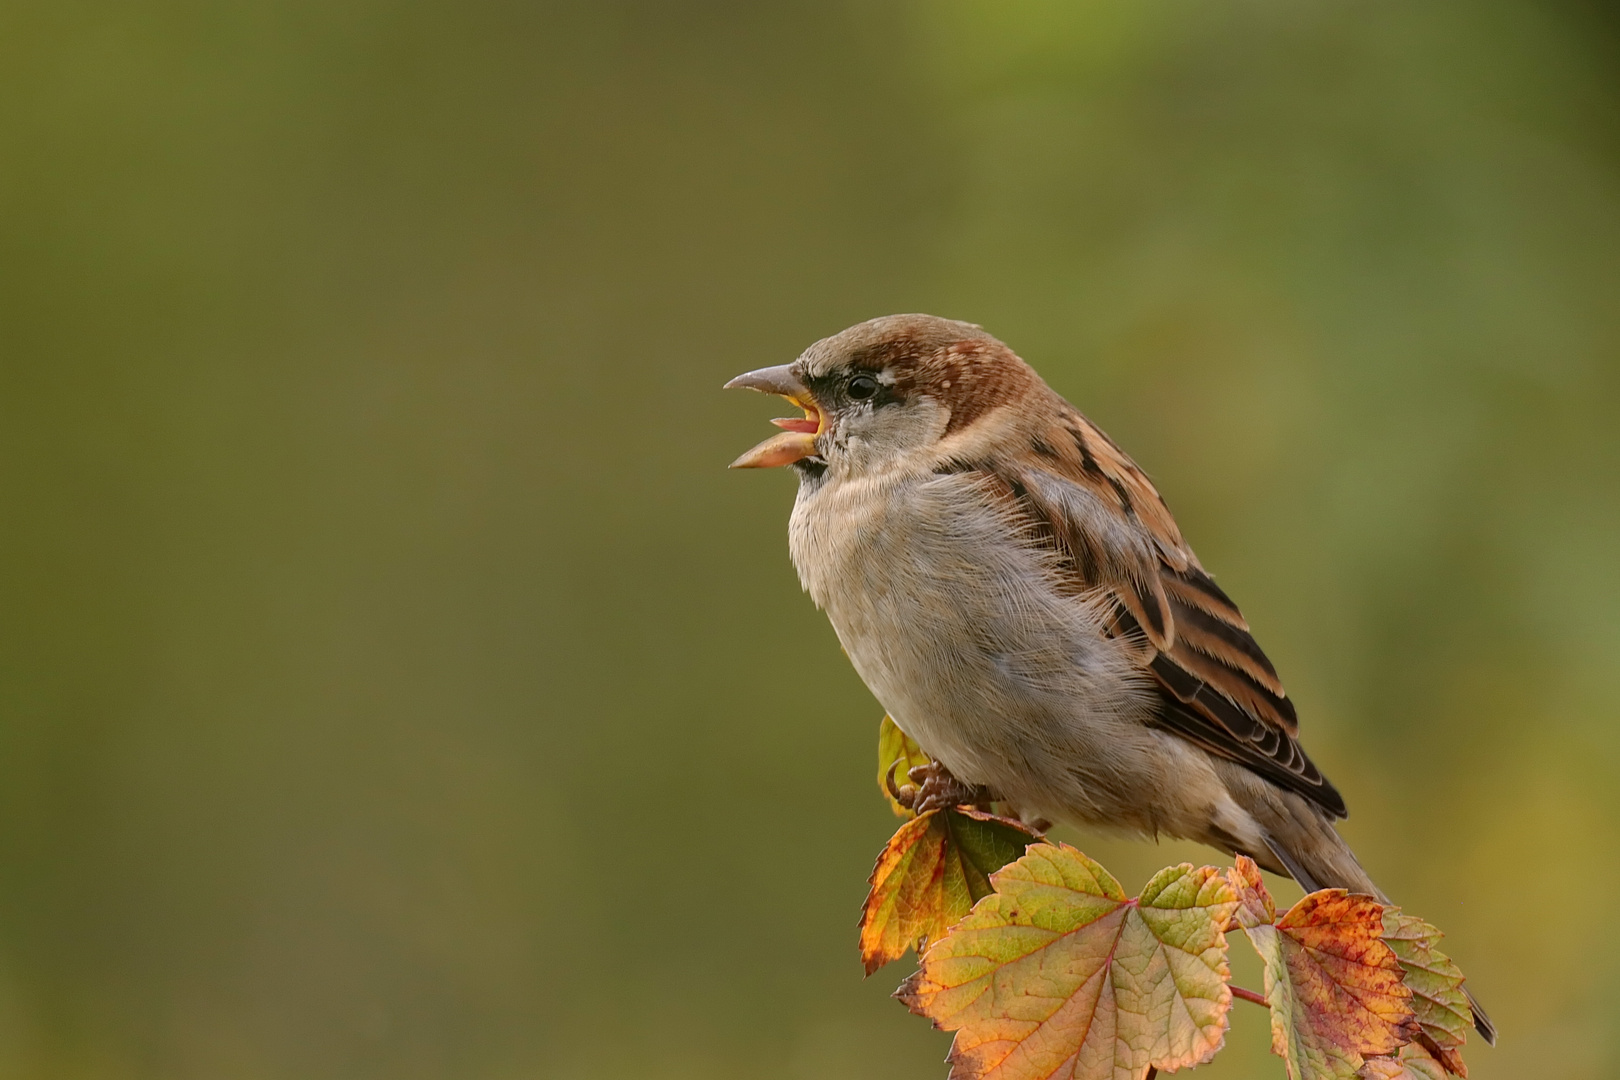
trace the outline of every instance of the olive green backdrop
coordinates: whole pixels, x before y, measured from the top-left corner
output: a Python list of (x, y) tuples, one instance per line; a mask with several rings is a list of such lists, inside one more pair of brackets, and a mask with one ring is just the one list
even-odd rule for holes
[[(1347, 833), (1389, 891), (1440, 926), (1503, 1029), (1502, 1049), (1470, 1048), (1475, 1078), (1620, 1076), (1620, 708), (1620, 29), (1599, 3), (964, 0), (858, 3), (44, 0), (0, 4), (0, 1078), (941, 1078), (947, 1040), (887, 999), (903, 964), (862, 982), (853, 929), (870, 862), (893, 824), (871, 783), (878, 709), (797, 585), (784, 550), (792, 477), (723, 468), (768, 431), (765, 399), (720, 393), (721, 381), (869, 316), (916, 309), (984, 323), (1121, 441), (1155, 477), (1204, 561), (1243, 606), (1300, 705), (1307, 747), (1349, 798)], [(1239, 1003), (1227, 1054), (1200, 1077), (1280, 1077), (1260, 1011)], [(1195, 848), (1068, 834), (1133, 886)]]

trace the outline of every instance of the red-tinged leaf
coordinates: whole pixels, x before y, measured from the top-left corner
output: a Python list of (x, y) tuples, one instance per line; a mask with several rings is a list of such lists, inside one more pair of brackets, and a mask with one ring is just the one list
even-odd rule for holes
[(1404, 1046), (1394, 1055), (1369, 1058), (1356, 1075), (1357, 1080), (1446, 1080), (1446, 1070), (1431, 1053), (1418, 1043), (1414, 1042)]
[(897, 786), (909, 783), (907, 775), (911, 768), (929, 764), (931, 759), (910, 737), (900, 730), (891, 718), (886, 714), (880, 724), (878, 755), (878, 787), (896, 816), (909, 819), (915, 817), (915, 813), (895, 800), (889, 786), (892, 779)]
[(1454, 962), (1436, 947), (1442, 933), (1431, 924), (1389, 906), (1383, 912), (1383, 939), (1394, 951), (1404, 972), (1404, 983), (1413, 995), (1413, 1009), (1425, 1036), (1432, 1044), (1430, 1053), (1449, 1071), (1465, 1079), (1468, 1073), (1459, 1052), (1472, 1026), (1471, 1010), (1462, 988), (1464, 977)]
[(976, 901), (991, 892), (990, 874), (1017, 858), (1036, 837), (1020, 824), (980, 812), (953, 808), (928, 812), (902, 825), (881, 853), (869, 880), (871, 887), (861, 915), (860, 948), (867, 975), (904, 954), (907, 949), (936, 939), (968, 913)]
[(1032, 845), (1023, 857), (991, 876), (996, 891), (924, 953), (919, 970), (896, 995), (940, 1029), (958, 1031), (950, 1056), (952, 1080), (1140, 1080), (1151, 1069), (1173, 1070), (1206, 1062), (1223, 1043), (1231, 1001), (1225, 927), (1236, 905), (1232, 890), (1219, 869), (1185, 864), (1159, 872), (1135, 901), (1126, 897), (1115, 879), (1082, 853), (1064, 844)]
[(1274, 903), (1260, 876), (1258, 865), (1246, 856), (1239, 856), (1233, 869), (1227, 874), (1237, 900), (1234, 921), (1245, 930), (1258, 926), (1274, 925), (1276, 918)]
[(1369, 1056), (1391, 1055), (1420, 1033), (1412, 1007), (1412, 994), (1402, 982), (1403, 970), (1393, 949), (1382, 940), (1383, 908), (1372, 898), (1334, 889), (1312, 892), (1269, 925), (1262, 916), (1275, 910), (1254, 861), (1241, 856), (1229, 877), (1239, 900), (1238, 919), (1265, 964), (1265, 993), (1272, 1010), (1273, 1051), (1284, 1058), (1291, 1080), (1351, 1080)]

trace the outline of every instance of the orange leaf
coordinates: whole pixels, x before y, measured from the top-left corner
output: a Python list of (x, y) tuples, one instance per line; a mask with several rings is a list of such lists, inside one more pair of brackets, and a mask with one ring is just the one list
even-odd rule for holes
[(933, 1020), (937, 1028), (958, 1031), (950, 1056), (952, 1080), (1138, 1080), (1151, 1069), (1178, 1069), (1208, 1061), (1223, 1042), (1231, 1000), (1224, 928), (1236, 905), (1232, 890), (1219, 869), (1185, 864), (1159, 872), (1136, 900), (1127, 899), (1114, 878), (1082, 853), (1065, 844), (1040, 844), (991, 877), (996, 890), (925, 952), (919, 970), (896, 993), (912, 1010)]
[(966, 915), (976, 901), (991, 892), (989, 875), (1019, 856), (1037, 838), (1018, 823), (979, 812), (952, 808), (927, 812), (901, 826), (880, 855), (869, 880), (871, 887), (862, 911), (860, 948), (867, 975), (902, 955), (910, 947), (940, 938), (946, 929)]
[(1229, 877), (1239, 900), (1238, 919), (1265, 963), (1265, 992), (1272, 1009), (1273, 1051), (1284, 1058), (1291, 1080), (1348, 1080), (1356, 1075), (1366, 1057), (1392, 1054), (1420, 1032), (1412, 1007), (1412, 995), (1402, 981), (1403, 970), (1394, 951), (1383, 940), (1383, 908), (1372, 898), (1333, 888), (1310, 893), (1274, 923), (1263, 918), (1275, 910), (1254, 861), (1240, 856)]

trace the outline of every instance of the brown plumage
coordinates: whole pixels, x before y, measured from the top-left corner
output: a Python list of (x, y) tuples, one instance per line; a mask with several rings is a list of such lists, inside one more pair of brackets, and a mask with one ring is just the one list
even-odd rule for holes
[[(789, 531), (792, 556), (806, 590), (827, 613), (854, 666), (896, 722), (960, 782), (990, 789), (1027, 816), (1197, 839), (1295, 877), (1305, 888), (1340, 887), (1383, 897), (1331, 824), (1346, 815), (1345, 801), (1300, 747), (1296, 709), (1237, 606), (1203, 569), (1150, 480), (1125, 452), (1004, 345), (976, 326), (918, 314), (873, 319), (812, 345), (795, 363), (744, 375), (731, 383), (787, 396), (805, 409), (806, 419), (778, 421), (787, 430), (742, 457), (738, 466), (794, 465), (802, 480)], [(1476, 1008), (1476, 1026), (1492, 1040), (1490, 1021)]]
[[(1095, 425), (1065, 402), (1054, 425), (1030, 439), (1026, 453), (1007, 452), (973, 465), (1001, 479), (1019, 510), (1053, 540), (1076, 591), (1105, 590), (1115, 605), (1109, 631), (1122, 637), (1143, 639), (1142, 661), (1163, 698), (1160, 720), (1204, 748), (1226, 756), (1311, 799), (1337, 819), (1347, 816), (1343, 799), (1299, 747), (1297, 717), (1270, 661), (1254, 640), (1238, 608), (1202, 569), (1147, 475)], [(1146, 533), (1152, 541), (1135, 561), (1112, 558), (1104, 545), (1056, 499), (1042, 493), (1077, 486)]]

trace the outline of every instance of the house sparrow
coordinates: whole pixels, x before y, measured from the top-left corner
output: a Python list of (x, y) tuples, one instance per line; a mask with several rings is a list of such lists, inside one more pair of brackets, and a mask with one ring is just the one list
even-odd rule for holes
[[(1292, 877), (1308, 891), (1335, 886), (1385, 899), (1332, 825), (1346, 814), (1345, 801), (1300, 747), (1295, 707), (1237, 607), (1202, 567), (1149, 479), (1125, 453), (1013, 352), (977, 325), (916, 314), (875, 318), (815, 343), (791, 364), (751, 371), (725, 384), (776, 394), (802, 408), (804, 417), (772, 421), (785, 430), (741, 456), (733, 468), (793, 466), (801, 483), (789, 527), (790, 554), (804, 588), (828, 617), (857, 672), (899, 726), (936, 760), (921, 773), (923, 806), (999, 798), (1023, 816), (1197, 840)], [(1476, 1005), (1475, 1026), (1492, 1043), (1495, 1029)]]

